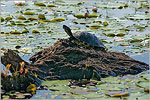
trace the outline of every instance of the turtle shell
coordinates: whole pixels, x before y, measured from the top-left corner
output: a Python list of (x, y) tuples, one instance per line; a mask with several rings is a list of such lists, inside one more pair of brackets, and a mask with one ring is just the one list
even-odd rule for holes
[(76, 39), (82, 42), (86, 43), (91, 46), (96, 47), (98, 47), (105, 48), (104, 44), (93, 34), (86, 32), (76, 32), (72, 34)]

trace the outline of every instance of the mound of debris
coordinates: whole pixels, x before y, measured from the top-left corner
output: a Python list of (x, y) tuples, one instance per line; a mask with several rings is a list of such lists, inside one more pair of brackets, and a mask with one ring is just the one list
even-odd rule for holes
[[(137, 74), (141, 72), (149, 69), (149, 65), (147, 64), (133, 59), (123, 53), (115, 52), (104, 52), (97, 48), (98, 49), (92, 48), (85, 48), (75, 44), (68, 39), (59, 39), (55, 44), (48, 48), (38, 52), (33, 56), (30, 59), (31, 63), (29, 63), (25, 62), (30, 71), (36, 72), (38, 74), (38, 78), (43, 79), (72, 79), (76, 80), (83, 79), (88, 79), (95, 78), (100, 81), (101, 77), (114, 76), (130, 74)], [(17, 54), (10, 50), (7, 50), (9, 51), (3, 55), (5, 56), (2, 56), (2, 63), (5, 65), (9, 64), (9, 63), (17, 65), (20, 61), (23, 61)]]

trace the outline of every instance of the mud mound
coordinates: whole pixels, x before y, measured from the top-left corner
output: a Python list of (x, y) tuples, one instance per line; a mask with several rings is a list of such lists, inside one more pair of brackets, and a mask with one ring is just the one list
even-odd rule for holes
[(129, 74), (136, 74), (148, 69), (148, 65), (144, 63), (133, 59), (123, 53), (113, 52), (106, 52), (106, 53), (98, 49), (90, 48), (92, 49), (81, 47), (75, 44), (69, 40), (67, 39), (62, 39), (58, 41), (54, 44), (54, 45), (49, 48), (48, 48), (37, 53), (29, 59), (31, 60), (33, 65), (38, 65), (40, 69), (47, 73), (47, 78), (52, 79), (54, 75), (55, 76), (60, 79), (69, 79), (67, 78), (75, 79), (79, 79), (84, 78), (89, 79), (93, 77), (94, 78), (98, 78), (96, 79), (100, 80), (100, 77), (113, 76)]

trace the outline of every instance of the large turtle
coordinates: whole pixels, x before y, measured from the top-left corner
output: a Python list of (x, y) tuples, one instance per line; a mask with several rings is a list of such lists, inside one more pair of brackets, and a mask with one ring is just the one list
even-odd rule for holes
[(87, 46), (90, 47), (98, 48), (103, 51), (106, 52), (104, 44), (93, 34), (86, 32), (80, 32), (78, 31), (74, 33), (72, 33), (70, 28), (68, 26), (64, 25), (63, 24), (63, 28), (68, 35), (69, 35), (71, 40), (73, 40), (77, 41), (78, 44), (84, 44), (87, 48)]

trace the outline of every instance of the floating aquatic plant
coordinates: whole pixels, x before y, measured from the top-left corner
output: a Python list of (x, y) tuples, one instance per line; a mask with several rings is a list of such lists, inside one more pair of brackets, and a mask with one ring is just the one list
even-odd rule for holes
[(39, 19), (44, 20), (46, 19), (44, 14), (39, 14), (38, 17)]
[(11, 20), (13, 19), (11, 18), (13, 17), (9, 16), (4, 19), (8, 21)]
[(4, 18), (2, 16), (1, 18), (1, 22), (4, 22)]
[(40, 33), (40, 32), (36, 30), (32, 30), (32, 33)]
[(54, 18), (56, 19), (52, 19), (51, 22), (55, 22), (53, 23), (65, 21), (65, 19), (63, 18)]
[(43, 7), (47, 6), (43, 3), (35, 3), (35, 5), (40, 6), (45, 6)]
[(28, 11), (24, 12), (24, 15), (35, 15), (35, 13), (33, 12)]
[(34, 20), (37, 20), (37, 18), (35, 17), (31, 17), (27, 19), (32, 21)]
[(16, 30), (15, 31), (11, 31), (10, 34), (20, 34), (22, 33)]
[(56, 5), (50, 4), (48, 4), (47, 7), (56, 7)]
[(18, 19), (22, 20), (26, 20), (27, 19), (23, 16), (19, 16)]

